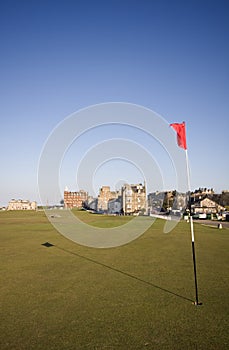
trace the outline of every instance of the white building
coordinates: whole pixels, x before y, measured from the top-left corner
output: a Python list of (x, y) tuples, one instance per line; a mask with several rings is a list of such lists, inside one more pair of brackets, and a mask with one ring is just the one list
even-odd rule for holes
[(111, 198), (108, 202), (108, 213), (113, 214), (119, 214), (121, 211), (121, 205), (122, 207), (121, 201), (121, 197), (118, 198), (112, 199)]
[(35, 201), (31, 202), (28, 200), (23, 200), (19, 199), (19, 200), (12, 199), (9, 203), (7, 209), (8, 210), (36, 210), (37, 208), (37, 203)]
[(96, 211), (97, 211), (97, 205), (98, 199), (91, 196), (88, 196), (88, 198), (86, 202), (85, 203), (86, 207), (91, 210)]
[(147, 210), (146, 195), (146, 189), (145, 185), (139, 184), (134, 184), (128, 185), (130, 184), (125, 184), (122, 188), (122, 208), (124, 215), (136, 214), (141, 212), (145, 212)]
[(203, 214), (201, 213), (207, 214), (218, 213), (226, 210), (225, 209), (225, 208), (214, 201), (208, 198), (205, 198), (195, 202), (191, 207), (194, 214)]

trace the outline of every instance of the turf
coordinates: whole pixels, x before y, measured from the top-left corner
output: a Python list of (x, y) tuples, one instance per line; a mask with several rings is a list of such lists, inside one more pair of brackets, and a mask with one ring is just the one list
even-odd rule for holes
[(116, 227), (124, 224), (128, 222), (134, 218), (133, 216), (115, 216), (109, 215), (93, 214), (89, 213), (86, 211), (76, 210), (71, 211), (82, 221), (92, 226), (100, 227), (105, 228)]
[[(55, 230), (42, 212), (0, 212), (1, 270), (1, 287), (0, 291), (1, 305), (0, 348), (13, 350), (48, 349), (62, 350), (95, 349), (172, 349), (206, 349), (213, 350), (229, 349), (228, 326), (228, 267), (229, 229), (219, 230), (195, 224), (196, 249), (199, 296), (202, 306), (195, 306), (191, 303), (195, 298), (191, 246), (189, 226), (186, 222), (182, 222), (169, 234), (163, 234), (164, 221), (158, 220), (138, 239), (124, 246), (110, 249), (95, 249), (81, 246), (66, 239)], [(76, 213), (82, 220), (95, 226), (110, 227), (124, 223), (128, 218), (106, 217), (80, 212)], [(47, 242), (52, 244), (48, 247), (42, 244)]]

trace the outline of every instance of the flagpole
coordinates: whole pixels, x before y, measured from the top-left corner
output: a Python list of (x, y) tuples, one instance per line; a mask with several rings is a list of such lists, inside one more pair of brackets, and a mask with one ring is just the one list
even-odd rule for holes
[(195, 300), (194, 305), (201, 305), (201, 303), (199, 303), (198, 297), (198, 293), (197, 274), (196, 266), (195, 247), (194, 229), (193, 224), (193, 218), (191, 212), (191, 194), (190, 175), (190, 171), (188, 159), (188, 154), (187, 149), (185, 149), (186, 159), (187, 174), (188, 186), (188, 191), (189, 195), (188, 199), (190, 214), (190, 227), (191, 231), (192, 247), (193, 265), (194, 272), (195, 290)]

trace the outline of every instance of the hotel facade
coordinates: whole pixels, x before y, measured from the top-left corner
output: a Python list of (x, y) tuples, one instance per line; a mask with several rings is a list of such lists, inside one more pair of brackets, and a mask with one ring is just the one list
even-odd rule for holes
[(65, 189), (64, 194), (64, 206), (66, 209), (81, 208), (85, 205), (84, 204), (88, 199), (88, 192), (81, 190), (77, 192), (72, 192)]

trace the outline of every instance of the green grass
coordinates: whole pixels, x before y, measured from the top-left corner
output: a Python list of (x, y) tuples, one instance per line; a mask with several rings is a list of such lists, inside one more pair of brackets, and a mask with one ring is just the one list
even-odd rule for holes
[(89, 224), (89, 225), (104, 228), (109, 228), (119, 226), (124, 224), (128, 222), (134, 218), (131, 216), (113, 216), (109, 215), (93, 214), (86, 212), (88, 211), (77, 210), (73, 210), (73, 213), (82, 221)]
[[(125, 246), (107, 249), (96, 249), (80, 246), (66, 239), (53, 228), (43, 212), (0, 212), (1, 272), (0, 295), (1, 299), (0, 350), (26, 350), (39, 349), (43, 350), (114, 349), (158, 349), (219, 350), (228, 349), (229, 344), (228, 329), (228, 265), (229, 231), (225, 229), (219, 230), (195, 224), (197, 267), (199, 290), (199, 298), (203, 305), (196, 307), (191, 302), (195, 300), (191, 245), (189, 226), (186, 222), (182, 222), (169, 234), (163, 234), (164, 221), (158, 219), (144, 235)], [(80, 219), (96, 226), (109, 227), (120, 224), (131, 218), (99, 216), (82, 212), (76, 212)], [(53, 247), (47, 248), (41, 244), (48, 241)]]

